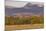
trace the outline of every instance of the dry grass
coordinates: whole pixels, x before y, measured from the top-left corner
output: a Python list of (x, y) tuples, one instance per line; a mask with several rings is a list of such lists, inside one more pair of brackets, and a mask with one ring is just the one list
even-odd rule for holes
[(22, 29), (40, 29), (44, 27), (44, 25), (42, 24), (29, 24), (27, 25), (6, 25), (6, 29), (11, 30)]
[(16, 25), (16, 29), (38, 29), (43, 28), (43, 24), (35, 24), (31, 25)]

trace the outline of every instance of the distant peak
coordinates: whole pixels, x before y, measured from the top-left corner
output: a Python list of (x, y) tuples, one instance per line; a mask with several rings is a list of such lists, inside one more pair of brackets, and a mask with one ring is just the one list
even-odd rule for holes
[(43, 5), (39, 4), (34, 4), (30, 2), (29, 2), (23, 7), (43, 7)]

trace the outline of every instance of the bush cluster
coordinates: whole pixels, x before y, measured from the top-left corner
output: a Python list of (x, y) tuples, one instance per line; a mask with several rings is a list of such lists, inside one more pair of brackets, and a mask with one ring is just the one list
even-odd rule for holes
[(27, 24), (39, 24), (44, 23), (44, 19), (43, 16), (39, 17), (35, 16), (27, 17), (29, 18), (21, 17), (23, 18), (17, 17), (10, 16), (10, 17), (5, 16), (5, 24), (8, 25), (16, 25)]

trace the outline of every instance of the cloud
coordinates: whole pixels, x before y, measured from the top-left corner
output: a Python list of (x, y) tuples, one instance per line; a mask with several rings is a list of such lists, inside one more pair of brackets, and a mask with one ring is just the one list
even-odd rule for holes
[[(21, 2), (13, 0), (6, 0), (6, 4), (4, 5), (14, 7), (18, 8), (23, 7), (29, 2), (25, 2), (23, 1)], [(36, 4), (40, 7), (44, 6), (43, 5), (43, 3), (41, 2), (31, 2), (32, 4)]]
[(22, 2), (10, 1), (6, 1), (6, 5), (5, 3), (6, 6), (18, 7), (25, 7), (23, 6), (27, 4), (27, 2)]

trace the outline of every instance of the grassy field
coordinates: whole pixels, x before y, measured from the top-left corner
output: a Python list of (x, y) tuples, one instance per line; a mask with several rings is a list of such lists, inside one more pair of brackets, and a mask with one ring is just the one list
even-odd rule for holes
[(43, 29), (44, 27), (44, 25), (42, 24), (28, 24), (26, 25), (8, 25), (4, 26), (6, 27), (6, 30), (17, 30), (24, 29), (22, 30), (27, 29)]
[[(21, 17), (12, 17), (14, 16), (7, 17), (6, 15), (5, 22), (6, 27), (5, 25), (6, 29), (4, 30), (9, 31), (14, 30), (18, 30), (31, 29), (43, 29), (44, 27), (44, 17), (43, 16), (37, 17), (37, 16), (25, 17), (19, 18)], [(23, 24), (24, 24), (24, 25), (23, 26)]]

